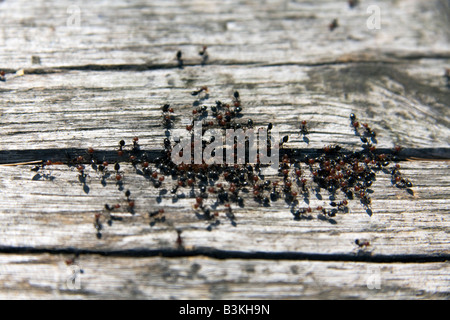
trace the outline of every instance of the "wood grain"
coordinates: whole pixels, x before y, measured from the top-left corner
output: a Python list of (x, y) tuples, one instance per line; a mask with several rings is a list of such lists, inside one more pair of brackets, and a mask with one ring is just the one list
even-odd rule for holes
[[(207, 66), (203, 68), (193, 68), (140, 72), (84, 72), (78, 71), (41, 75), (28, 75), (6, 82), (3, 86), (4, 90), (0, 98), (2, 138), (0, 150), (55, 149), (86, 148), (91, 145), (97, 149), (111, 150), (117, 146), (119, 140), (124, 139), (129, 143), (134, 136), (138, 136), (144, 149), (161, 149), (165, 131), (162, 125), (161, 104), (170, 103), (175, 109), (174, 129), (169, 132), (174, 136), (180, 136), (186, 133), (185, 126), (192, 122), (192, 104), (197, 100), (189, 93), (206, 84), (210, 91), (210, 98), (202, 103), (211, 106), (218, 100), (230, 102), (233, 90), (239, 90), (243, 107), (243, 117), (237, 121), (245, 124), (248, 119), (253, 119), (256, 126), (266, 126), (270, 121), (282, 135), (289, 134), (290, 140), (286, 148), (321, 148), (326, 144), (339, 144), (351, 150), (359, 149), (361, 143), (350, 126), (349, 113), (355, 113), (361, 122), (367, 122), (376, 133), (379, 147), (390, 148), (397, 144), (407, 148), (448, 148), (450, 133), (448, 118), (448, 104), (450, 93), (446, 88), (428, 87), (416, 78), (412, 79), (405, 73), (401, 78), (392, 66), (381, 67), (375, 64), (352, 64), (341, 66), (307, 67), (227, 67)], [(299, 132), (301, 120), (308, 120), (311, 133), (306, 144)], [(427, 100), (421, 95), (432, 89), (435, 95), (427, 95)], [(25, 159), (13, 159), (18, 162)], [(9, 155), (2, 154), (3, 159)]]
[[(32, 56), (40, 56), (42, 67), (143, 64), (176, 66), (175, 53), (181, 49), (187, 62), (200, 64), (199, 51), (204, 44), (210, 48), (210, 64), (269, 64), (322, 63), (353, 60), (352, 54), (359, 53), (359, 60), (367, 60), (374, 56), (379, 61), (400, 58), (419, 59), (429, 57), (449, 58), (448, 2), (444, 0), (428, 1), (385, 1), (377, 3), (381, 11), (381, 30), (367, 28), (367, 21), (371, 14), (366, 11), (370, 3), (365, 1), (352, 10), (345, 1), (326, 0), (316, 4), (306, 1), (266, 1), (257, 3), (252, 1), (143, 1), (128, 2), (123, 0), (105, 1), (94, 4), (87, 1), (55, 1), (49, 2), (37, 1), (32, 4), (22, 1), (2, 1), (0, 9), (0, 16), (5, 27), (0, 38), (0, 43), (4, 48), (0, 61), (9, 61), (5, 67), (15, 69), (31, 67)], [(331, 33), (327, 27), (335, 17), (339, 22), (339, 27)], [(79, 12), (79, 25), (77, 21), (77, 12)]]
[[(157, 250), (176, 249), (176, 229), (183, 230), (184, 245), (190, 249), (204, 248), (248, 252), (290, 252), (356, 255), (360, 251), (353, 241), (360, 238), (370, 240), (372, 244), (370, 250), (372, 255), (446, 255), (450, 253), (448, 245), (448, 202), (450, 191), (448, 179), (449, 170), (447, 162), (420, 162), (403, 162), (402, 167), (403, 175), (415, 183), (411, 194), (392, 185), (389, 174), (379, 173), (373, 187), (371, 212), (367, 211), (356, 199), (349, 202), (349, 214), (339, 214), (334, 218), (325, 218), (314, 209), (310, 219), (295, 220), (289, 205), (282, 200), (272, 203), (270, 207), (265, 207), (254, 201), (250, 194), (241, 193), (245, 199), (245, 207), (232, 206), (236, 219), (232, 221), (226, 216), (227, 210), (223, 205), (216, 206), (220, 216), (217, 222), (201, 219), (202, 211), (193, 208), (198, 189), (180, 188), (180, 198), (174, 201), (169, 191), (174, 182), (168, 177), (160, 189), (155, 189), (151, 183), (131, 166), (123, 165), (123, 185), (117, 185), (112, 174), (102, 182), (102, 175), (90, 168), (86, 169), (86, 184), (81, 183), (76, 169), (60, 166), (37, 173), (28, 170), (32, 166), (1, 167), (0, 183), (2, 194), (0, 243), (5, 247), (52, 249), (72, 248), (103, 251), (126, 250)], [(300, 192), (298, 208), (315, 208), (320, 205), (330, 209), (330, 194), (323, 190), (318, 194), (312, 190), (306, 200)], [(108, 204), (112, 206), (117, 203), (123, 207), (112, 214), (123, 219), (108, 226), (109, 214), (103, 205)], [(148, 213), (161, 208), (165, 210), (166, 222), (153, 225)], [(103, 214), (102, 238), (98, 241), (94, 224), (94, 214)], [(124, 190), (131, 190), (131, 199), (136, 200), (133, 213), (129, 212)], [(215, 198), (205, 200), (204, 205), (215, 207)], [(343, 198), (342, 194), (337, 194), (337, 198)]]

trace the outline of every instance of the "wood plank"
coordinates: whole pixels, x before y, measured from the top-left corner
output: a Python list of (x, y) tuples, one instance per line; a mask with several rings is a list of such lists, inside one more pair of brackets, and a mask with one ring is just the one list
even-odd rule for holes
[[(351, 10), (346, 1), (323, 0), (319, 2), (278, 0), (260, 1), (173, 1), (113, 0), (92, 4), (85, 1), (35, 1), (31, 3), (21, 0), (0, 2), (0, 70), (6, 71), (6, 81), (0, 84), (0, 298), (169, 298), (184, 299), (325, 298), (396, 299), (421, 298), (449, 298), (448, 238), (449, 176), (448, 160), (450, 138), (449, 108), (450, 94), (443, 72), (450, 65), (449, 23), (450, 9), (448, 1), (393, 0), (381, 2), (381, 30), (367, 28), (368, 4), (364, 1)], [(100, 155), (114, 155), (119, 140), (139, 136), (142, 148), (154, 154), (162, 148), (165, 132), (161, 125), (161, 104), (170, 103), (177, 113), (171, 135), (186, 135), (185, 125), (192, 121), (192, 91), (206, 84), (211, 98), (201, 102), (210, 105), (217, 100), (229, 101), (235, 89), (241, 94), (245, 114), (241, 120), (254, 119), (256, 125), (274, 124), (275, 128), (291, 137), (285, 147), (312, 151), (334, 143), (351, 151), (360, 149), (362, 143), (349, 126), (349, 114), (353, 112), (377, 132), (378, 147), (389, 152), (395, 144), (403, 146), (403, 158), (425, 157), (436, 161), (401, 161), (402, 171), (415, 185), (407, 192), (392, 186), (389, 174), (378, 173), (373, 189), (371, 211), (365, 209), (358, 200), (349, 201), (349, 212), (329, 219), (314, 210), (310, 218), (295, 219), (288, 204), (281, 200), (266, 207), (256, 204), (250, 195), (244, 193), (245, 207), (232, 206), (235, 219), (231, 220), (224, 205), (217, 206), (218, 220), (206, 221), (192, 208), (199, 190), (182, 189), (186, 197), (173, 201), (170, 193), (160, 192), (173, 183), (168, 176), (159, 190), (128, 164), (122, 163), (123, 186), (88, 167), (85, 183), (74, 167), (57, 165), (32, 173), (32, 164), (8, 167), (1, 164), (46, 159), (61, 160), (66, 150), (75, 155), (93, 146)], [(64, 263), (76, 253), (82, 253), (77, 263), (83, 268), (81, 291), (70, 291), (66, 285), (69, 267)], [(307, 201), (300, 197), (298, 208), (330, 206), (330, 193), (322, 191), (319, 197), (313, 192)], [(122, 205), (110, 224), (105, 203)], [(380, 290), (370, 290), (367, 284), (374, 271), (381, 281)], [(299, 133), (299, 122), (307, 119), (311, 132), (305, 140)], [(147, 213), (164, 208), (165, 222), (155, 222)], [(136, 205), (130, 214), (124, 192), (129, 188)], [(207, 44), (209, 59), (203, 67), (198, 51)], [(94, 227), (95, 214), (101, 214), (101, 239)], [(174, 55), (181, 49), (185, 67), (180, 69)], [(337, 17), (339, 27), (331, 32), (327, 25)], [(356, 245), (356, 240), (371, 242), (368, 247)], [(71, 24), (79, 11), (80, 26)], [(177, 230), (181, 230), (182, 247), (177, 242)]]
[[(193, 250), (204, 248), (244, 252), (296, 252), (314, 254), (344, 254), (356, 257), (361, 250), (355, 243), (355, 239), (367, 239), (372, 243), (368, 250), (372, 256), (399, 255), (423, 255), (436, 256), (449, 254), (448, 239), (449, 168), (447, 162), (420, 162), (403, 162), (402, 167), (403, 176), (413, 181), (412, 194), (392, 186), (389, 174), (379, 173), (373, 187), (371, 212), (367, 211), (357, 199), (349, 201), (349, 213), (339, 213), (333, 218), (324, 218), (315, 208), (319, 205), (331, 210), (328, 191), (322, 190), (319, 196), (312, 191), (306, 202), (300, 192), (298, 208), (312, 207), (311, 219), (294, 219), (289, 205), (282, 200), (271, 203), (270, 207), (265, 207), (255, 202), (250, 194), (241, 193), (245, 200), (243, 209), (233, 203), (232, 208), (235, 220), (229, 220), (225, 206), (219, 205), (215, 208), (213, 198), (205, 200), (204, 205), (213, 207), (220, 215), (217, 222), (201, 219), (202, 212), (193, 208), (198, 189), (181, 188), (179, 193), (186, 196), (174, 202), (170, 192), (172, 181), (168, 176), (160, 189), (155, 189), (147, 179), (130, 166), (123, 165), (123, 186), (117, 186), (112, 175), (101, 183), (102, 175), (89, 168), (85, 169), (87, 176), (85, 185), (80, 182), (75, 167), (55, 166), (38, 173), (29, 171), (30, 166), (0, 167), (0, 188), (1, 192), (0, 217), (0, 243), (3, 248), (67, 249), (112, 251), (119, 250), (176, 250), (176, 229), (181, 229), (186, 249)], [(112, 205), (119, 203), (122, 207), (112, 213), (123, 221), (113, 221), (111, 227), (107, 223), (110, 215), (103, 205)], [(166, 222), (153, 224), (154, 220), (147, 214), (161, 208), (165, 210)], [(94, 214), (102, 214), (102, 238), (97, 240), (94, 225)], [(124, 190), (130, 190), (132, 199), (135, 203), (134, 214), (130, 214)], [(342, 201), (343, 195), (339, 193), (335, 196)]]
[[(449, 263), (413, 264), (375, 264), (340, 262), (248, 260), (235, 259), (221, 260), (200, 257), (175, 259), (157, 257), (147, 258), (132, 258), (104, 257), (93, 255), (80, 255), (73, 265), (68, 266), (64, 261), (74, 259), (72, 255), (0, 255), (0, 298), (5, 299), (216, 299), (365, 299), (448, 299), (450, 291)], [(71, 282), (73, 272), (76, 272), (76, 281)]]

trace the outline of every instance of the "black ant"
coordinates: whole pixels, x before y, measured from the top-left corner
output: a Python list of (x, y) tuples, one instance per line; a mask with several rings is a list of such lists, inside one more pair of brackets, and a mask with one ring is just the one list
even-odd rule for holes
[(305, 120), (304, 120), (301, 122), (300, 131), (301, 129), (300, 133), (305, 136), (306, 135), (310, 134), (309, 133), (307, 125), (307, 121)]
[(289, 136), (287, 135), (283, 137), (281, 141), (280, 146), (284, 145), (285, 142), (286, 144), (289, 140)]
[(164, 145), (165, 151), (170, 151), (171, 149), (171, 143), (169, 139), (168, 138), (164, 138)]
[(94, 225), (95, 229), (99, 232), (102, 230), (102, 225), (100, 221), (101, 215), (102, 214), (95, 214), (94, 219)]
[(172, 127), (173, 121), (173, 117), (171, 115), (163, 114), (162, 124), (164, 128), (169, 129)]
[(337, 207), (339, 211), (344, 211), (348, 204), (348, 201), (346, 200), (344, 200), (337, 203), (335, 202), (331, 202), (330, 205), (333, 207)]
[(231, 204), (225, 204), (225, 206), (227, 209), (226, 215), (233, 223), (236, 219), (236, 218), (233, 212), (232, 213), (232, 209), (230, 205)]
[(350, 8), (354, 8), (355, 7), (359, 4), (359, 0), (349, 0), (348, 3)]
[(167, 129), (171, 128), (174, 118), (172, 114), (174, 111), (174, 109), (168, 104), (164, 104), (162, 107), (162, 113), (163, 111), (162, 117), (163, 117), (162, 121), (163, 127)]
[(177, 231), (176, 229), (177, 235), (176, 244), (179, 249), (183, 249), (184, 248), (183, 243), (183, 241), (181, 235), (182, 231), (177, 229)]
[[(368, 125), (367, 123), (363, 123), (362, 125), (365, 130), (365, 134), (373, 139), (376, 137), (376, 133), (372, 130), (371, 129)], [(362, 139), (364, 137), (361, 137), (361, 141)]]
[(361, 248), (367, 247), (371, 245), (369, 241), (368, 240), (364, 240), (356, 239), (355, 242), (356, 246), (357, 245)]
[(173, 113), (174, 111), (174, 110), (171, 106), (170, 108), (170, 104), (164, 104), (162, 107), (162, 111), (165, 112)]
[(311, 213), (312, 211), (313, 210), (309, 207), (307, 208), (303, 208), (299, 209), (294, 212), (293, 211), (294, 219), (296, 220), (300, 220), (302, 218), (310, 219), (312, 217), (310, 216), (306, 216), (307, 213)]
[[(133, 153), (137, 153), (140, 149), (139, 142), (138, 144), (139, 139), (138, 137), (134, 137), (133, 140), (133, 146), (132, 151)], [(131, 160), (133, 160), (132, 158)]]
[(446, 78), (447, 83), (447, 87), (449, 87), (450, 89), (450, 68), (448, 68), (445, 70), (444, 77), (445, 78)]
[(242, 111), (240, 97), (240, 95), (238, 91), (235, 91), (233, 95), (234, 99), (234, 100), (233, 104), (235, 108), (235, 111), (239, 113), (240, 112)]
[(395, 181), (398, 183), (395, 185), (399, 188), (409, 188), (413, 187), (413, 184), (407, 179), (400, 178), (400, 181)]
[(356, 121), (357, 119), (355, 114), (353, 113), (350, 114), (351, 125), (354, 129), (355, 130), (355, 134), (358, 134), (359, 135), (358, 131), (357, 131), (360, 125), (358, 121)]

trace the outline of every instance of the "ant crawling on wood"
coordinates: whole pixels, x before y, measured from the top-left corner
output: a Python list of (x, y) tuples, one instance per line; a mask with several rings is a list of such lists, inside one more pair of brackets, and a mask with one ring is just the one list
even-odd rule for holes
[(152, 220), (150, 223), (151, 226), (153, 226), (158, 222), (165, 222), (166, 218), (165, 217), (165, 211), (164, 209), (160, 209), (152, 212), (149, 212), (149, 216)]
[[(285, 200), (290, 206), (296, 220), (312, 218), (310, 207), (299, 209), (299, 200), (302, 195), (307, 203), (311, 192), (317, 191), (318, 199), (322, 200), (321, 189), (330, 193), (330, 209), (325, 209), (321, 206), (317, 207), (319, 214), (318, 219), (334, 222), (332, 218), (339, 214), (348, 212), (348, 203), (356, 199), (365, 207), (366, 211), (371, 212), (370, 188), (378, 171), (388, 172), (386, 167), (400, 154), (401, 147), (395, 147), (390, 153), (380, 154), (372, 144), (376, 144), (374, 131), (365, 123), (358, 122), (356, 115), (350, 114), (351, 127), (364, 144), (362, 151), (350, 152), (339, 145), (331, 144), (307, 154), (296, 153), (289, 150), (283, 150), (283, 157), (279, 158), (278, 179), (268, 180), (264, 175), (265, 166), (257, 156), (255, 163), (231, 164), (182, 163), (177, 165), (171, 161), (172, 144), (170, 136), (166, 135), (162, 142), (164, 149), (154, 161), (155, 167), (150, 165), (151, 160), (141, 148), (138, 137), (133, 138), (129, 149), (125, 151), (125, 140), (119, 141), (117, 158), (106, 161), (95, 160), (99, 170), (116, 178), (119, 190), (123, 190), (125, 176), (120, 163), (130, 160), (135, 169), (142, 168), (142, 175), (149, 181), (152, 188), (160, 188), (160, 200), (164, 194), (169, 194), (174, 202), (185, 195), (178, 190), (186, 188), (191, 189), (190, 197), (195, 198), (194, 208), (196, 212), (203, 211), (202, 217), (213, 222), (209, 228), (219, 225), (215, 210), (217, 205), (224, 205), (226, 217), (236, 226), (236, 217), (230, 204), (244, 206), (244, 192), (262, 206), (270, 206), (271, 202)], [(233, 91), (230, 104), (217, 101), (214, 105), (195, 104), (193, 111), (194, 119), (186, 128), (188, 136), (193, 134), (195, 119), (203, 121), (204, 126), (218, 126), (222, 129), (253, 129), (253, 120), (249, 119), (239, 123), (241, 108), (241, 97), (239, 91)], [(86, 155), (73, 159), (69, 163), (75, 165), (81, 177), (86, 177), (84, 163), (94, 160), (94, 148), (89, 148)], [(391, 173), (392, 182), (396, 187), (406, 189), (412, 187), (412, 183), (400, 174), (400, 165), (396, 164)], [(120, 207), (106, 204), (103, 215), (96, 216), (94, 224), (100, 237), (101, 222)], [(161, 109), (166, 128), (171, 127), (173, 118), (173, 108), (168, 104), (163, 104)], [(165, 221), (164, 209), (149, 212), (150, 225)], [(124, 191), (126, 199), (123, 207), (132, 214), (136, 207), (130, 191)], [(192, 96), (206, 96), (209, 87), (203, 86), (191, 92)], [(310, 134), (307, 121), (300, 121), (300, 131), (304, 139), (306, 135)], [(239, 147), (250, 141), (247, 139), (243, 142), (236, 141), (230, 148), (234, 154)], [(281, 138), (279, 147), (289, 143), (290, 136), (286, 135)], [(368, 242), (357, 240), (355, 244), (362, 248), (368, 247)], [(177, 231), (178, 236), (176, 242), (178, 247), (182, 247), (181, 231)], [(266, 130), (270, 136), (275, 125), (269, 123)], [(45, 162), (41, 166), (37, 166), (31, 170), (37, 171), (52, 162)], [(207, 207), (205, 199), (215, 200), (214, 205)], [(345, 199), (335, 200), (339, 192), (343, 192)], [(200, 146), (206, 148), (208, 141), (202, 139)], [(177, 152), (181, 158), (186, 150)], [(216, 138), (210, 138), (209, 143), (214, 143)], [(191, 142), (191, 149), (196, 146), (195, 142)], [(180, 139), (173, 138), (175, 143), (179, 143)], [(196, 196), (194, 190), (201, 190)], [(181, 51), (177, 58), (181, 60)], [(170, 175), (173, 179), (166, 179)]]
[(338, 21), (337, 19), (333, 19), (333, 20), (329, 25), (329, 30), (332, 31), (336, 29), (339, 25), (338, 26)]
[(304, 120), (301, 122), (300, 131), (301, 129), (300, 133), (304, 136), (308, 135), (309, 133), (307, 125), (307, 121), (305, 120)]
[(354, 8), (355, 7), (359, 4), (359, 0), (349, 0), (348, 3), (350, 8)]
[(176, 230), (177, 234), (176, 244), (178, 248), (178, 249), (182, 249), (184, 248), (183, 244), (183, 240), (181, 236), (182, 230), (178, 230), (178, 229)]
[(182, 57), (182, 52), (183, 51), (179, 50), (176, 55), (176, 58), (178, 62), (178, 68), (182, 69), (184, 64)]

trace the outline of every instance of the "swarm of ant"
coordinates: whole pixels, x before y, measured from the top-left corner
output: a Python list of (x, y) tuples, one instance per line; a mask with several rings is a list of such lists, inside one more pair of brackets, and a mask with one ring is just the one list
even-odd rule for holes
[[(220, 210), (234, 226), (237, 220), (232, 208), (244, 207), (247, 201), (252, 200), (259, 205), (267, 207), (278, 201), (284, 201), (289, 207), (294, 220), (312, 220), (313, 209), (318, 212), (318, 219), (333, 222), (333, 217), (340, 213), (347, 213), (349, 201), (356, 200), (371, 214), (371, 187), (379, 171), (390, 172), (392, 184), (401, 189), (409, 189), (414, 185), (401, 174), (398, 156), (402, 149), (398, 145), (388, 154), (378, 153), (376, 147), (376, 134), (367, 123), (360, 123), (355, 114), (349, 115), (349, 124), (363, 144), (361, 151), (353, 152), (345, 151), (340, 145), (326, 145), (315, 155), (283, 148), (277, 175), (268, 177), (262, 174), (264, 167), (258, 159), (256, 163), (232, 164), (198, 164), (188, 163), (174, 164), (171, 155), (176, 143), (172, 143), (168, 137), (164, 138), (163, 149), (158, 157), (152, 160), (140, 146), (138, 137), (133, 138), (130, 148), (124, 140), (119, 141), (112, 172), (107, 169), (111, 166), (108, 161), (96, 159), (94, 148), (88, 148), (84, 156), (72, 157), (67, 154), (67, 165), (75, 166), (79, 174), (79, 181), (86, 187), (85, 163), (90, 163), (93, 168), (102, 175), (102, 184), (109, 180), (115, 181), (120, 190), (124, 190), (123, 176), (120, 163), (127, 162), (139, 170), (155, 189), (165, 189), (167, 196), (176, 202), (183, 190), (190, 189), (190, 197), (194, 200), (192, 206), (197, 218), (208, 221), (208, 231), (220, 224)], [(241, 98), (239, 92), (235, 91), (229, 103), (218, 101), (211, 105), (202, 104), (209, 98), (209, 89), (204, 86), (190, 93), (196, 99), (193, 104), (192, 114), (193, 118), (192, 124), (186, 126), (186, 132), (193, 138), (193, 121), (202, 121), (203, 130), (210, 128), (222, 130), (229, 129), (249, 129), (254, 127), (253, 119), (244, 119)], [(95, 214), (94, 225), (99, 239), (103, 228), (102, 220), (110, 225), (121, 218), (113, 213), (126, 209), (131, 215), (137, 210), (144, 210), (137, 205), (128, 189), (124, 193), (126, 199), (125, 204), (104, 204), (104, 212)], [(329, 206), (319, 206), (315, 208), (301, 206), (302, 201), (307, 203), (311, 193), (318, 195), (323, 189), (330, 194)], [(174, 108), (165, 103), (161, 108), (162, 126), (167, 132), (174, 127), (175, 115)], [(149, 226), (166, 222), (164, 208), (148, 211)], [(307, 120), (302, 120), (299, 125), (299, 135), (304, 138), (311, 134)], [(55, 163), (46, 161), (39, 165), (31, 169), (35, 171)], [(202, 139), (203, 150), (214, 141)], [(289, 141), (289, 136), (284, 136), (280, 142), (280, 146)], [(267, 127), (269, 133), (273, 126), (270, 122)], [(182, 241), (178, 230), (178, 242)], [(236, 143), (233, 148), (236, 153)]]

